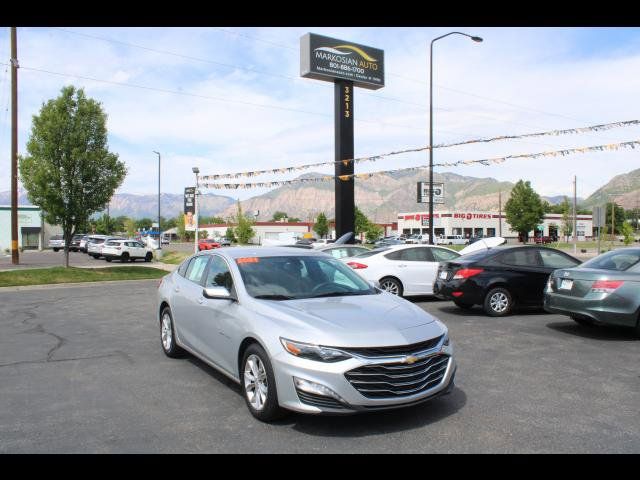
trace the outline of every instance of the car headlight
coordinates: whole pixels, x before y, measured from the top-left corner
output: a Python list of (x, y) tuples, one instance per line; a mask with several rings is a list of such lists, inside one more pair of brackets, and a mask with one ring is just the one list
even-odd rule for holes
[(443, 346), (449, 346), (450, 344), (450, 339), (448, 333), (448, 331), (445, 335), (444, 341), (443, 342)]
[(342, 351), (336, 349), (310, 344), (292, 341), (284, 338), (280, 338), (281, 343), (287, 352), (297, 357), (324, 362), (332, 363), (352, 358), (352, 356)]

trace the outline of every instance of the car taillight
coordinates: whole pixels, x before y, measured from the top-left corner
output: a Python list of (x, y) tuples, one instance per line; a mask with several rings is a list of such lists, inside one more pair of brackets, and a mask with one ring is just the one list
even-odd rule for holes
[(474, 276), (483, 272), (484, 270), (482, 269), (464, 268), (459, 270), (458, 270), (453, 277), (453, 279), (465, 279)]
[(591, 291), (593, 293), (611, 293), (622, 285), (625, 282), (621, 280), (597, 280), (592, 284)]
[(351, 267), (353, 269), (361, 269), (368, 268), (368, 265), (357, 262), (348, 262), (347, 265)]

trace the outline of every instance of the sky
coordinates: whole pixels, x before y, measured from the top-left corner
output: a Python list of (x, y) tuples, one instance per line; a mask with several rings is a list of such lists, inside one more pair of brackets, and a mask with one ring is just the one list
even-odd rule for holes
[[(514, 135), (640, 119), (640, 28), (546, 28), (454, 27), (278, 27), (136, 28), (18, 27), (19, 154), (25, 154), (33, 116), (67, 84), (85, 88), (86, 95), (100, 102), (108, 116), (109, 147), (127, 165), (128, 174), (118, 193), (157, 193), (158, 159), (154, 151), (160, 151), (162, 192), (179, 193), (195, 183), (192, 167), (197, 166), (202, 174), (228, 173), (300, 165), (334, 160), (333, 87), (329, 82), (300, 78), (300, 39), (307, 31), (385, 50), (385, 87), (376, 91), (357, 88), (354, 93), (355, 157), (362, 157), (429, 145), (429, 41), (453, 30), (483, 37), (482, 44), (456, 34), (434, 43), (434, 144), (505, 135)], [(516, 159), (497, 164), (436, 167), (435, 171), (507, 181), (528, 180), (540, 195), (572, 195), (573, 176), (577, 175), (577, 195), (585, 198), (616, 175), (640, 168), (639, 151), (630, 149), (534, 159)], [(640, 126), (598, 132), (487, 143), (434, 150), (434, 163), (478, 159), (640, 140)], [(0, 42), (0, 191), (10, 190), (10, 28), (4, 26)], [(356, 174), (429, 164), (427, 151), (394, 156), (356, 165)], [(332, 166), (297, 172), (240, 179), (233, 182), (286, 180), (311, 171), (333, 174)], [(265, 189), (205, 191), (243, 200), (269, 191)]]

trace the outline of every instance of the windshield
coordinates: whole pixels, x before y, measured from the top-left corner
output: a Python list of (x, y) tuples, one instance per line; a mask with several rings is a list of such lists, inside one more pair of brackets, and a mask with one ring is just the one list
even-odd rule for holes
[(582, 264), (579, 268), (587, 268), (620, 271), (624, 271), (637, 264), (640, 262), (640, 249), (621, 249), (608, 252), (594, 258)]
[(339, 260), (324, 256), (285, 256), (240, 258), (236, 259), (246, 290), (254, 298), (281, 300), (338, 296), (363, 295), (368, 295), (380, 293)]

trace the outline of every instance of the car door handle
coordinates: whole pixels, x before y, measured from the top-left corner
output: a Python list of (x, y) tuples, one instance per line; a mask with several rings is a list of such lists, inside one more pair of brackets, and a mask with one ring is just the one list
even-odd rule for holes
[(198, 302), (199, 304), (203, 304), (205, 302), (205, 298), (204, 297), (200, 297), (199, 299), (198, 297)]
[(400, 268), (407, 267), (407, 265), (405, 264), (399, 264), (398, 267)]
[(177, 285), (175, 288), (174, 286), (174, 291), (177, 292), (181, 291), (180, 290), (180, 289)]

